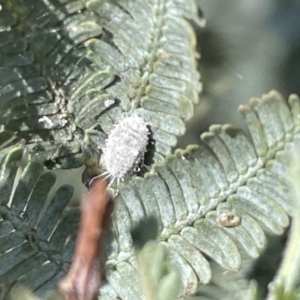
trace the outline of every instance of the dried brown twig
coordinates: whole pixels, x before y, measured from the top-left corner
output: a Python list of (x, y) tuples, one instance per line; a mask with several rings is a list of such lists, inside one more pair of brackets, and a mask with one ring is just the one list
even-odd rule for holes
[(59, 291), (64, 295), (66, 300), (92, 300), (96, 298), (104, 276), (103, 267), (103, 252), (101, 247), (99, 247), (100, 243), (105, 237), (105, 232), (108, 227), (110, 216), (113, 210), (113, 202), (106, 191), (108, 181), (102, 177), (94, 179), (88, 192), (84, 197), (82, 203), (82, 212), (79, 230), (76, 242), (76, 246), (70, 269), (67, 275), (59, 282), (58, 287)]

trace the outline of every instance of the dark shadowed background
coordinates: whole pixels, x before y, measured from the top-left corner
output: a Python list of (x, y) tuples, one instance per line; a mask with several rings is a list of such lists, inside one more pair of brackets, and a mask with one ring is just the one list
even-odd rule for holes
[(186, 134), (180, 141), (179, 147), (184, 147), (190, 143), (196, 143), (200, 134), (208, 129), (211, 124), (231, 123), (240, 127), (245, 128), (242, 118), (237, 112), (238, 105), (247, 102), (250, 97), (258, 97), (272, 89), (278, 89), (285, 97), (291, 93), (300, 93), (300, 1), (296, 0), (229, 0), (225, 1), (217, 0), (198, 0), (198, 4), (208, 22), (206, 28), (198, 31), (198, 47), (201, 57), (199, 64), (203, 85), (203, 90), (198, 107), (195, 108), (196, 113), (188, 125)]

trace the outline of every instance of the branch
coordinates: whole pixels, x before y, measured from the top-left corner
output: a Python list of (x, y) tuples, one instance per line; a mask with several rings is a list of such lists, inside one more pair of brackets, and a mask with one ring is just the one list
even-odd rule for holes
[(102, 266), (103, 262), (99, 258), (103, 256), (103, 252), (99, 245), (99, 240), (103, 240), (113, 208), (113, 204), (106, 190), (107, 184), (107, 180), (100, 177), (93, 181), (91, 188), (83, 199), (81, 221), (77, 238), (75, 252), (72, 261), (71, 267), (68, 273), (58, 284), (58, 288), (63, 294), (67, 300), (93, 300), (98, 294), (103, 276), (103, 270)]

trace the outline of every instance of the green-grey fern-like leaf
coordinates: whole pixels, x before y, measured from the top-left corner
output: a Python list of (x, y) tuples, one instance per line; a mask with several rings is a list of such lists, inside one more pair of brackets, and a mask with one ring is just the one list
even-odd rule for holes
[[(30, 162), (22, 168), (22, 160), (23, 149), (19, 147), (11, 150), (7, 155), (2, 165), (0, 178), (1, 184), (0, 227), (0, 299), (8, 299), (11, 289), (16, 285), (24, 285), (41, 295), (50, 290), (55, 288), (57, 282), (68, 270), (74, 248), (76, 234), (80, 213), (78, 208), (66, 208), (73, 195), (74, 189), (72, 185), (56, 183), (56, 175), (52, 172), (46, 171), (41, 162)], [(49, 199), (48, 195), (53, 189), (53, 196)], [(15, 180), (17, 185), (13, 188)]]
[[(195, 38), (191, 27), (184, 18), (192, 19), (200, 23), (194, 1), (154, 1), (146, 4), (142, 1), (127, 2), (103, 1), (92, 0), (87, 2), (87, 8), (96, 14), (98, 23), (102, 25), (105, 32), (102, 39), (91, 39), (85, 43), (91, 52), (89, 56), (95, 64), (102, 69), (111, 68), (120, 81), (105, 90), (119, 100), (123, 111), (128, 111), (131, 106), (138, 108), (135, 112), (142, 116), (151, 127), (156, 144), (156, 151), (164, 155), (169, 154), (172, 146), (176, 144), (176, 136), (184, 134), (185, 127), (181, 119), (189, 119), (193, 114), (193, 103), (197, 102), (200, 89), (199, 76), (196, 70), (196, 64), (194, 56)], [(108, 133), (116, 118), (120, 118), (120, 107), (116, 107), (100, 118), (99, 123), (107, 128), (105, 133)], [(108, 44), (109, 35), (113, 36)]]
[(83, 0), (67, 2), (54, 1), (33, 1), (17, 0), (13, 5), (10, 0), (5, 0), (1, 7), (0, 16), (0, 123), (4, 125), (5, 141), (7, 146), (21, 139), (31, 146), (32, 159), (39, 159), (57, 162), (65, 168), (77, 166), (89, 157), (82, 147), (86, 148), (85, 129), (96, 147), (102, 148), (106, 137), (113, 125), (122, 119), (127, 111), (139, 113), (151, 126), (153, 136), (156, 141), (155, 160), (162, 160), (163, 156), (170, 153), (171, 147), (176, 144), (176, 136), (184, 134), (185, 128), (183, 121), (189, 119), (193, 114), (193, 104), (197, 102), (200, 89), (199, 76), (196, 69), (195, 50), (195, 35), (187, 19), (202, 25), (203, 21), (197, 15), (197, 7), (194, 0), (184, 1), (152, 1), (146, 4), (142, 1), (87, 1)]
[[(114, 239), (108, 246), (107, 279), (109, 284), (103, 287), (100, 299), (116, 299), (118, 295), (123, 299), (130, 288), (128, 280), (135, 277), (134, 249), (129, 229), (147, 215), (157, 216), (160, 234), (158, 239), (169, 248), (171, 260), (179, 267), (184, 287), (182, 294), (195, 293), (199, 283), (208, 283), (212, 277), (208, 256), (227, 270), (237, 271), (241, 263), (239, 248), (243, 248), (249, 256), (256, 258), (264, 247), (266, 242), (264, 231), (280, 234), (289, 223), (288, 215), (292, 213), (292, 206), (289, 188), (289, 177), (286, 168), (289, 146), (299, 140), (300, 103), (299, 98), (294, 95), (290, 96), (288, 105), (279, 93), (273, 91), (259, 99), (252, 99), (249, 106), (241, 106), (240, 110), (244, 116), (252, 137), (251, 143), (242, 131), (230, 125), (212, 126), (210, 132), (202, 134), (202, 141), (206, 142), (201, 146), (190, 146), (185, 150), (177, 150), (174, 155), (167, 157), (165, 164), (155, 165), (152, 171), (143, 178), (134, 177), (130, 185), (119, 185), (113, 232)], [(238, 226), (230, 228), (222, 227), (217, 221), (217, 216), (225, 211), (239, 215), (242, 221)], [(132, 291), (131, 299), (141, 299)]]
[(178, 270), (168, 261), (168, 254), (166, 250), (162, 245), (152, 241), (153, 242), (147, 242), (142, 248), (137, 251), (138, 266), (140, 275), (140, 279), (142, 287), (142, 290), (146, 300), (158, 299), (163, 300), (170, 300), (177, 299), (181, 288), (180, 277)]
[[(51, 255), (50, 230), (67, 201), (71, 196), (72, 186), (63, 185), (56, 193), (43, 218), (39, 220), (50, 188), (54, 183), (54, 173), (45, 172), (38, 161), (54, 161), (67, 168), (82, 164), (82, 151), (87, 148), (85, 134), (100, 148), (113, 125), (128, 111), (139, 113), (150, 124), (155, 142), (155, 160), (159, 162), (145, 178), (133, 178), (132, 185), (120, 185), (111, 240), (108, 244), (107, 284), (102, 287), (100, 299), (141, 299), (137, 285), (139, 281), (130, 232), (130, 228), (146, 215), (158, 216), (161, 242), (170, 250), (170, 258), (180, 269), (184, 286), (182, 294), (194, 293), (199, 282), (207, 283), (211, 277), (209, 257), (226, 269), (237, 270), (240, 265), (239, 247), (243, 247), (250, 256), (257, 257), (265, 244), (265, 230), (280, 234), (287, 225), (292, 208), (288, 188), (288, 176), (285, 168), (288, 146), (299, 138), (299, 99), (291, 95), (288, 107), (281, 96), (274, 92), (260, 99), (253, 99), (250, 106), (241, 108), (252, 137), (252, 144), (240, 130), (229, 125), (211, 127), (210, 132), (202, 134), (203, 146), (190, 146), (185, 150), (178, 150), (163, 163), (163, 158), (176, 143), (176, 137), (184, 132), (183, 121), (191, 117), (200, 87), (196, 70), (193, 33), (186, 19), (198, 20), (194, 1), (154, 1), (146, 5), (141, 1), (43, 1), (33, 2), (22, 0), (13, 1), (5, 0), (1, 3), (0, 20), (0, 107), (2, 130), (0, 134), (1, 189), (1, 223), (3, 252), (0, 257), (3, 283), (1, 292), (4, 298), (17, 279), (40, 293), (47, 288), (53, 286), (62, 274), (59, 263)], [(231, 228), (221, 227), (216, 221), (218, 214), (231, 212), (241, 217), (241, 225)], [(17, 178), (24, 145), (29, 155), (29, 162), (22, 173), (20, 182)], [(66, 231), (57, 228), (57, 234), (72, 233), (73, 229), (67, 216), (65, 222), (61, 221)], [(55, 241), (56, 251), (61, 250), (68, 237), (62, 236)], [(70, 261), (72, 242), (62, 259)], [(36, 266), (35, 255), (40, 255), (41, 267)], [(83, 153), (84, 162), (90, 153)]]
[[(106, 276), (108, 283), (101, 288), (100, 299), (141, 299), (137, 266), (130, 229), (147, 215), (154, 215), (158, 218), (159, 240), (169, 251), (170, 259), (180, 271), (183, 284), (182, 295), (194, 293), (200, 283), (205, 284), (211, 280), (210, 259), (214, 260), (226, 270), (237, 271), (241, 265), (240, 248), (252, 257), (256, 258), (265, 245), (265, 231), (280, 234), (288, 224), (288, 216), (292, 211), (288, 184), (289, 180), (286, 164), (289, 147), (299, 139), (300, 105), (299, 98), (294, 95), (290, 96), (288, 105), (279, 93), (273, 91), (259, 99), (252, 99), (249, 106), (243, 106), (239, 109), (244, 113), (252, 138), (252, 144), (239, 129), (229, 125), (212, 126), (210, 132), (202, 134), (202, 140), (206, 143), (201, 146), (190, 146), (185, 150), (178, 150), (166, 159), (165, 164), (157, 164), (144, 178), (134, 177), (131, 183), (120, 185), (110, 239), (106, 245), (108, 258), (106, 265)], [(54, 172), (45, 172), (41, 163), (29, 161), (18, 179), (23, 154), (22, 145), (11, 150), (3, 157), (0, 181), (3, 194), (1, 208), (1, 223), (2, 253), (0, 260), (1, 267), (2, 293), (4, 297), (9, 291), (10, 286), (16, 283), (24, 283), (41, 294), (48, 288), (53, 288), (66, 269), (70, 261), (74, 239), (69, 240), (66, 236), (74, 234), (73, 216), (78, 219), (78, 209), (63, 211), (73, 192), (73, 186), (62, 185), (55, 193), (45, 212), (43, 207), (55, 180)], [(238, 226), (229, 228), (223, 227), (217, 222), (217, 215), (226, 212), (234, 213), (242, 219)], [(280, 124), (270, 135), (269, 127), (276, 122)]]

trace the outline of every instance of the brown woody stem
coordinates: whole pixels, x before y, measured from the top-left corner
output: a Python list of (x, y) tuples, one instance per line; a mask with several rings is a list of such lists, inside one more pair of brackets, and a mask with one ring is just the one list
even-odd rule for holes
[(88, 192), (83, 198), (81, 218), (79, 229), (76, 242), (76, 246), (70, 269), (66, 276), (59, 282), (58, 287), (59, 291), (65, 296), (66, 300), (92, 300), (96, 298), (101, 285), (101, 281), (104, 275), (100, 259), (102, 255), (99, 240), (103, 241), (104, 235), (109, 223), (110, 216), (113, 210), (113, 203), (106, 191), (106, 188), (108, 184), (107, 180), (102, 177), (93, 180), (91, 187)]

